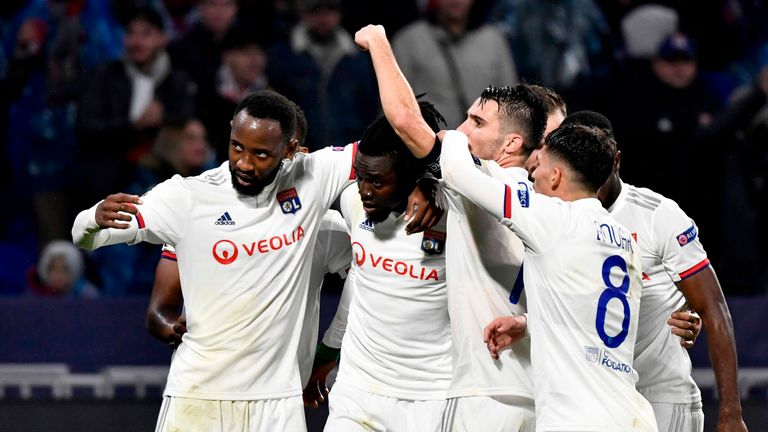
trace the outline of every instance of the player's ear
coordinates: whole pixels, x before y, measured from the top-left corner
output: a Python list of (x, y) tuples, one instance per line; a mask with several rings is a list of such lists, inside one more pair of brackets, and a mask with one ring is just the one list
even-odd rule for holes
[(518, 152), (522, 148), (524, 141), (523, 137), (521, 135), (513, 133), (505, 134), (503, 145), (504, 153), (508, 154), (512, 154)]
[(286, 144), (284, 152), (284, 158), (287, 159), (292, 159), (292, 158), (295, 154), (297, 150), (298, 144), (298, 140), (294, 138), (291, 138), (287, 144)]
[(614, 160), (614, 171), (615, 173), (619, 173), (620, 171), (621, 153), (622, 152), (617, 150)]
[(557, 190), (562, 181), (563, 175), (564, 173), (561, 167), (555, 166), (552, 171), (549, 181), (550, 181), (550, 185), (552, 190)]

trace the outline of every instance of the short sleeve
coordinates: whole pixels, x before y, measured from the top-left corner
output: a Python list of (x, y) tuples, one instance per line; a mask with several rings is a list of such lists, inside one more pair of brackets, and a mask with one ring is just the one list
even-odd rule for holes
[(322, 220), (321, 225), (320, 232), (318, 236), (318, 250), (322, 251), (324, 257), (325, 273), (336, 273), (346, 277), (346, 271), (350, 266), (352, 258), (352, 249), (346, 223), (339, 213), (334, 210), (329, 210)]
[(654, 237), (658, 242), (657, 247), (665, 269), (675, 283), (691, 276), (708, 267), (710, 263), (699, 237), (698, 228), (693, 220), (673, 201), (665, 199), (654, 214), (653, 225)]
[(328, 209), (343, 190), (356, 179), (353, 165), (357, 150), (357, 143), (353, 143), (343, 147), (328, 147), (304, 156), (308, 168), (317, 179), (317, 186), (323, 202)]
[(177, 259), (176, 252), (174, 247), (168, 244), (163, 244), (161, 254), (161, 258), (163, 259), (167, 259), (173, 261), (177, 261)]
[(346, 331), (350, 307), (355, 290), (355, 279), (357, 269), (351, 268), (348, 276), (346, 279), (338, 307), (335, 315), (328, 329), (326, 330), (322, 339), (322, 343), (329, 347), (338, 349), (342, 347), (343, 337)]
[(152, 243), (163, 243), (175, 245), (181, 240), (186, 229), (192, 205), (189, 187), (183, 178), (178, 175), (159, 184), (141, 197), (143, 203), (136, 206), (139, 212), (135, 215), (134, 222), (139, 226), (136, 242), (145, 241)]

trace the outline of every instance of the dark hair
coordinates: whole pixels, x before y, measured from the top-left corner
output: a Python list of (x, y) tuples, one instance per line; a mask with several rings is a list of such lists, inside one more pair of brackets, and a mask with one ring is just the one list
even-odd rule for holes
[[(420, 176), (424, 168), (421, 163), (410, 151), (384, 116), (380, 116), (370, 124), (364, 133), (358, 145), (358, 152), (369, 156), (390, 156), (393, 160), (393, 166), (398, 174), (403, 174), (415, 176)], [(445, 119), (429, 101), (418, 101), (422, 117), (434, 132), (439, 131), (441, 122), (445, 126)]]
[(165, 25), (162, 17), (158, 11), (150, 7), (138, 7), (131, 10), (125, 22), (125, 28), (126, 28), (136, 21), (144, 21), (156, 28), (161, 32), (165, 32)]
[(561, 95), (551, 88), (534, 84), (521, 84), (527, 87), (541, 99), (548, 114), (559, 109), (564, 115), (567, 115), (567, 107), (565, 102)]
[(611, 139), (615, 139), (611, 122), (607, 117), (600, 113), (594, 111), (582, 110), (567, 116), (561, 124), (561, 126), (574, 125), (579, 125), (597, 128), (605, 132)]
[(308, 127), (308, 123), (305, 114), (299, 105), (293, 102), (294, 106), (296, 123), (295, 131), (294, 135), (296, 136), (298, 146), (304, 146), (307, 136)]
[(295, 104), (284, 96), (276, 92), (269, 90), (261, 90), (247, 96), (240, 102), (235, 111), (234, 116), (236, 116), (242, 111), (255, 118), (262, 119), (271, 119), (277, 121), (280, 125), (283, 136), (284, 142), (288, 143), (295, 133), (296, 125), (296, 115)]
[(546, 147), (549, 153), (557, 157), (568, 164), (577, 176), (579, 181), (593, 191), (597, 191), (607, 179), (611, 173), (616, 152), (615, 142), (601, 129), (579, 125), (566, 125), (556, 129), (546, 137)]
[(502, 125), (507, 130), (511, 129), (520, 134), (524, 138), (523, 148), (526, 154), (530, 154), (540, 143), (546, 126), (547, 118), (547, 111), (541, 98), (526, 83), (521, 85), (496, 87), (491, 85), (482, 91), (480, 98), (481, 105), (489, 100), (493, 100), (498, 104), (500, 113), (499, 118)]

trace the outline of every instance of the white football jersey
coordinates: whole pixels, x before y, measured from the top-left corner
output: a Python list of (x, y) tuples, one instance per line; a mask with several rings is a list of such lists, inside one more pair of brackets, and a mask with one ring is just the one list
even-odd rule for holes
[(466, 196), (518, 234), (525, 246), (524, 281), (528, 298), (528, 326), (531, 336), (531, 356), (535, 393), (537, 431), (656, 431), (656, 424), (651, 406), (635, 388), (637, 374), (632, 366), (642, 285), (639, 254), (628, 230), (617, 223), (595, 198), (567, 202), (538, 194), (518, 183), (505, 184), (475, 169), (468, 147), (466, 135), (451, 130), (445, 136), (441, 156), (441, 168), (445, 182), (449, 187)]
[(445, 261), (444, 248), (447, 241), (444, 216), (431, 230), (410, 236), (406, 234), (404, 215), (392, 213), (384, 222), (373, 223), (366, 216), (356, 187), (350, 187), (341, 195), (341, 211), (349, 227), (354, 257), (354, 288), (346, 332), (343, 338), (341, 359), (337, 382), (367, 392), (407, 400), (445, 399), (451, 375), (450, 336), (445, 278)]
[(638, 389), (650, 402), (673, 403), (688, 403), (701, 401), (700, 391), (690, 375), (692, 366), (688, 353), (680, 344), (680, 338), (672, 334), (667, 321), (672, 313), (687, 308), (685, 297), (674, 284), (709, 266), (709, 261), (698, 237), (698, 228), (675, 202), (650, 190), (623, 183), (621, 192), (609, 210), (612, 216), (630, 230), (638, 245), (643, 273), (643, 290), (634, 365), (639, 374)]
[(176, 249), (187, 317), (187, 333), (173, 357), (165, 391), (167, 396), (222, 400), (257, 400), (301, 395), (302, 388), (296, 356), (306, 308), (312, 254), (323, 216), (337, 196), (354, 178), (352, 164), (356, 147), (350, 145), (344, 148), (324, 149), (308, 155), (299, 154), (291, 161), (283, 161), (275, 180), (255, 197), (240, 196), (233, 187), (227, 162), (196, 177), (184, 178), (177, 176), (160, 184), (142, 197), (143, 203), (128, 230), (98, 229), (95, 220), (95, 207), (79, 214), (72, 231), (75, 242), (85, 248), (93, 248), (108, 244), (145, 241), (172, 244)]
[[(533, 398), (533, 386), (530, 365), (530, 342), (527, 337), (500, 353), (499, 359), (495, 360), (491, 357), (483, 340), (483, 329), (493, 318), (525, 313), (525, 298), (520, 270), (524, 251), (523, 244), (514, 233), (502, 225), (492, 216), (463, 196), (442, 186), (448, 203), (447, 226), (453, 240), (446, 245), (448, 307), (451, 324), (453, 373), (448, 397), (506, 395)], [(480, 161), (479, 169), (488, 175), (506, 182), (513, 182), (511, 175), (521, 177), (520, 183), (530, 188), (525, 170), (521, 168), (504, 169), (493, 161)]]
[(329, 210), (322, 220), (320, 230), (312, 257), (312, 265), (307, 302), (307, 309), (304, 316), (304, 323), (299, 344), (298, 357), (302, 387), (306, 387), (311, 374), (319, 332), (320, 300), (320, 294), (325, 274), (330, 273), (338, 273), (346, 278), (346, 270), (351, 266), (352, 252), (346, 225), (340, 214), (334, 210)]
[[(312, 256), (312, 262), (307, 303), (300, 340), (298, 347), (298, 357), (302, 387), (307, 386), (312, 369), (319, 331), (320, 296), (325, 274), (336, 273), (344, 278), (351, 263), (352, 252), (346, 225), (340, 214), (334, 210), (329, 210), (322, 220)], [(162, 258), (177, 261), (175, 249), (172, 245), (164, 244), (162, 250)]]

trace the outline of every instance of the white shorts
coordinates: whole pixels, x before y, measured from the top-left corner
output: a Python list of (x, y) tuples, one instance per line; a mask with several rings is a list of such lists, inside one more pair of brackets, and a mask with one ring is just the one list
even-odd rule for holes
[(474, 396), (448, 399), (444, 410), (442, 432), (535, 432), (535, 411), (533, 399), (511, 396)]
[(165, 396), (160, 411), (155, 432), (271, 432), (275, 431), (298, 432), (306, 432), (306, 425), (302, 398), (299, 396), (286, 398), (249, 401), (227, 401), (181, 398)]
[(329, 413), (324, 432), (415, 432), (440, 432), (441, 416), (445, 403), (445, 399), (435, 400), (407, 400), (378, 395), (335, 383), (329, 395)]
[(694, 402), (685, 404), (667, 403), (651, 403), (658, 427), (658, 432), (703, 432), (704, 428), (704, 416), (701, 402)]

